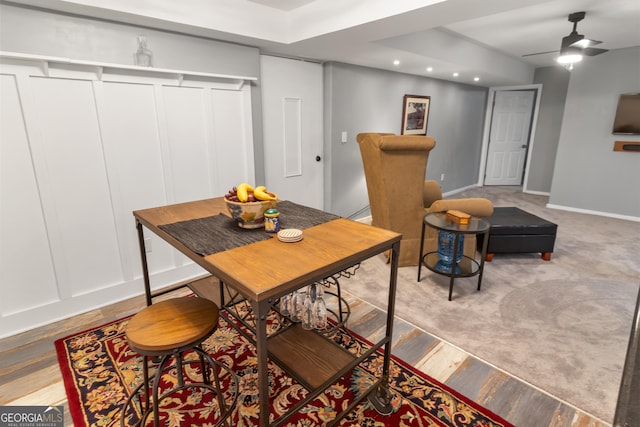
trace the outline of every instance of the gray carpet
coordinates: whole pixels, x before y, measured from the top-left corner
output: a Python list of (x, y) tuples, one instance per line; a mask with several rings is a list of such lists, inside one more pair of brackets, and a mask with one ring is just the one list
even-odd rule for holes
[[(612, 422), (614, 414), (640, 279), (640, 223), (599, 216), (545, 208), (548, 197), (521, 193), (520, 187), (483, 187), (460, 193), (455, 197), (488, 197), (497, 206), (515, 206), (558, 224), (556, 246), (550, 262), (542, 261), (539, 254), (495, 255), (493, 262), (486, 264), (481, 292), (476, 291), (477, 278), (456, 279), (452, 302), (447, 301), (448, 279), (424, 269), (421, 282), (417, 283), (417, 267), (399, 268), (396, 308), (396, 315), (405, 320), (565, 402), (607, 422)], [(346, 291), (378, 307), (386, 307), (386, 290), (379, 277), (387, 274), (388, 266), (381, 256), (365, 261), (354, 278), (342, 282)]]

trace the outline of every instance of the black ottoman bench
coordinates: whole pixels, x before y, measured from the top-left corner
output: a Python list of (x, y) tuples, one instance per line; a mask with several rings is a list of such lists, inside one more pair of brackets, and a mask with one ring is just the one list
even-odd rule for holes
[[(507, 253), (541, 253), (542, 260), (549, 261), (554, 248), (557, 225), (520, 209), (516, 207), (495, 207), (492, 216), (485, 218), (491, 225), (489, 233), (486, 261), (491, 261), (494, 254)], [(478, 236), (478, 245), (482, 243), (481, 236)]]

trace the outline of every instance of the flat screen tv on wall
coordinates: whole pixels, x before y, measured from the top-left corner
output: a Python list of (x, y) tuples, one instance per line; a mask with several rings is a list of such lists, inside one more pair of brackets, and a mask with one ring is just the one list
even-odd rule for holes
[(613, 127), (613, 134), (617, 134), (640, 135), (640, 94), (622, 94), (619, 98), (616, 114)]

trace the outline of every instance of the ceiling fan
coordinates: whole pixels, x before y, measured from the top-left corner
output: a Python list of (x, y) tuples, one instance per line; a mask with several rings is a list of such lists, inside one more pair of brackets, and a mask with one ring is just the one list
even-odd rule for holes
[[(577, 32), (577, 23), (583, 20), (586, 14), (585, 12), (576, 12), (568, 15), (568, 21), (573, 23), (573, 29), (570, 34), (562, 38), (561, 46), (559, 51), (560, 55), (556, 60), (561, 64), (566, 65), (570, 65), (581, 60), (583, 56), (595, 56), (607, 52), (607, 49), (596, 48), (592, 47), (603, 42), (586, 38)], [(558, 50), (549, 51), (523, 55), (525, 57), (558, 52)]]

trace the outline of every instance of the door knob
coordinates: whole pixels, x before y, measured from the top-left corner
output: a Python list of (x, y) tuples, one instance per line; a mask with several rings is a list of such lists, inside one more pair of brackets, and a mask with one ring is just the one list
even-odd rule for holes
[(321, 158), (318, 154), (315, 159), (318, 163), (319, 162), (321, 161)]

